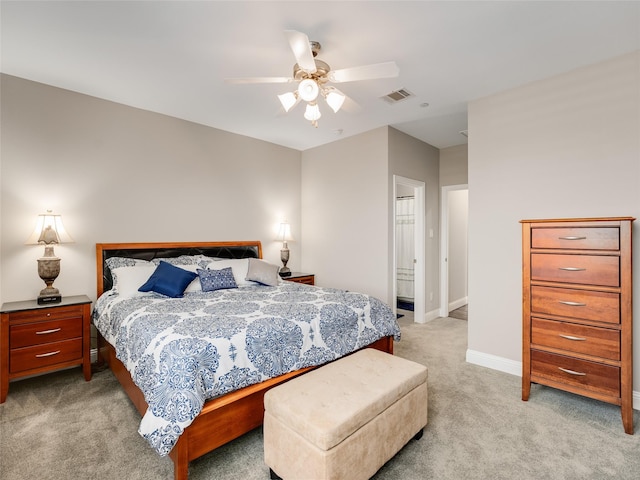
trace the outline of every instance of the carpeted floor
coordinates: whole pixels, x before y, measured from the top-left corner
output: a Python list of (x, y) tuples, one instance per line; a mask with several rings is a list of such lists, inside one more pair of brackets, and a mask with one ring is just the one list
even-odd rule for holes
[(450, 312), (449, 313), (449, 317), (452, 318), (463, 320), (468, 320), (468, 304), (465, 305), (454, 310)]
[[(618, 407), (540, 386), (534, 386), (529, 402), (521, 402), (521, 379), (517, 377), (465, 363), (467, 322), (444, 317), (424, 324), (413, 324), (411, 314), (399, 319), (403, 338), (395, 347), (395, 354), (427, 365), (429, 369), (429, 423), (421, 440), (411, 442), (376, 474), (374, 480), (544, 480), (567, 480), (638, 479), (640, 470), (640, 433), (633, 436), (624, 434)], [(172, 462), (155, 454), (136, 432), (140, 418), (109, 370), (97, 372), (91, 382), (84, 382), (78, 368), (11, 383), (7, 402), (0, 406), (0, 478), (4, 480), (55, 480), (108, 478), (149, 480), (172, 479)], [(270, 477), (262, 456), (262, 432), (259, 428), (190, 464), (190, 480), (266, 480)], [(635, 411), (636, 427), (640, 417)]]

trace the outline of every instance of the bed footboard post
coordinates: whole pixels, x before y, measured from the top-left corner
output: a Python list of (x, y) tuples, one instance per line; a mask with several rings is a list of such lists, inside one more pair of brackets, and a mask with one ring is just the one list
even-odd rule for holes
[(96, 340), (97, 346), (97, 352), (96, 367), (100, 367), (104, 366), (106, 360), (105, 358), (106, 348), (107, 348), (105, 339), (100, 332), (96, 328), (97, 336)]
[(174, 463), (174, 480), (188, 480), (188, 466), (189, 462), (188, 453), (188, 433), (184, 432), (175, 445), (169, 454)]

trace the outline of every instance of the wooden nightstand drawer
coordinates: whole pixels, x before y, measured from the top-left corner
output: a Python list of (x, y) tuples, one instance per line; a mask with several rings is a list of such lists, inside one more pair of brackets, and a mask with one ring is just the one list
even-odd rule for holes
[(12, 349), (10, 353), (9, 366), (10, 373), (14, 373), (36, 369), (43, 367), (77, 360), (77, 363), (82, 363), (83, 357), (82, 338), (68, 340), (23, 348)]
[(63, 319), (68, 318), (82, 318), (83, 312), (82, 305), (73, 305), (71, 306), (55, 307), (13, 312), (11, 314), (11, 321), (12, 325), (20, 323), (25, 323)]
[(577, 255), (537, 254), (531, 254), (531, 281), (545, 281), (616, 287), (620, 286), (619, 256)]
[(36, 300), (9, 302), (3, 304), (0, 313), (0, 404), (5, 402), (8, 393), (10, 380), (15, 380), (27, 376), (44, 373), (81, 364), (83, 376), (87, 382), (91, 379), (90, 334), (91, 300), (85, 295), (63, 297), (58, 303), (39, 305)]
[(532, 324), (531, 343), (541, 347), (549, 347), (608, 359), (616, 361), (620, 361), (620, 330), (609, 329), (536, 318), (532, 318)]
[(75, 318), (69, 318), (61, 320), (23, 324), (10, 327), (10, 340), (11, 348), (18, 348), (53, 342), (80, 337), (82, 337), (82, 316)]
[(548, 314), (615, 324), (620, 324), (620, 297), (618, 293), (548, 287), (531, 286), (531, 313)]
[(560, 227), (558, 228), (533, 228), (531, 232), (531, 248), (566, 249), (595, 250), (618, 250), (620, 245), (619, 238), (619, 229), (614, 227)]
[(531, 371), (532, 381), (543, 379), (585, 389), (597, 393), (614, 396), (620, 396), (620, 368), (616, 367), (555, 354), (533, 350), (531, 350)]
[(315, 274), (309, 274), (298, 272), (292, 272), (291, 276), (282, 277), (283, 280), (290, 281), (296, 283), (306, 284), (311, 285), (315, 285)]

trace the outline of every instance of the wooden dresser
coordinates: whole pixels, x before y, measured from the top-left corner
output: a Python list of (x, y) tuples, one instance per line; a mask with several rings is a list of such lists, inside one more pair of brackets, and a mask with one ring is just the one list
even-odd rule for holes
[(554, 219), (550, 220), (522, 220), (523, 262), (523, 358), (522, 399), (528, 401), (532, 383), (546, 385), (620, 406), (625, 433), (633, 434), (632, 383), (632, 224), (634, 218), (626, 217), (609, 218)]

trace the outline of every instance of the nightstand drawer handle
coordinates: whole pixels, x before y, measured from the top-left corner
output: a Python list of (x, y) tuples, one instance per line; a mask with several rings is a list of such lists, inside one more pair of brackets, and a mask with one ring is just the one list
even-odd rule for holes
[(36, 335), (40, 335), (47, 334), (55, 333), (62, 330), (60, 329), (62, 328), (55, 328), (57, 329), (53, 329), (42, 331), (40, 331), (36, 332)]
[(571, 267), (559, 267), (560, 270), (571, 271), (585, 271), (586, 269), (587, 268)]
[(588, 237), (584, 236), (565, 236), (563, 237), (559, 237), (559, 239), (564, 240), (584, 240)]
[(47, 357), (59, 354), (60, 352), (60, 350), (56, 351), (50, 352), (47, 353), (34, 355), (38, 358)]
[(568, 301), (559, 301), (560, 304), (571, 306), (586, 306), (586, 304), (584, 303)]
[(586, 373), (578, 372), (560, 367), (558, 367), (558, 369), (566, 373), (577, 376), (586, 376)]
[(586, 338), (578, 337), (567, 335), (559, 334), (560, 337), (570, 340), (575, 341), (586, 341)]

